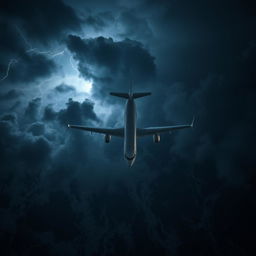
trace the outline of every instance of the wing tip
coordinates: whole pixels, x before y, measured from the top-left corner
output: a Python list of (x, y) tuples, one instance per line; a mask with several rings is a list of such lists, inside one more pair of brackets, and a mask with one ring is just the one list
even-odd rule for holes
[(194, 122), (195, 118), (193, 115), (193, 118), (190, 126), (191, 126), (192, 129), (194, 126)]
[(71, 125), (69, 124), (66, 126), (69, 128), (71, 128)]

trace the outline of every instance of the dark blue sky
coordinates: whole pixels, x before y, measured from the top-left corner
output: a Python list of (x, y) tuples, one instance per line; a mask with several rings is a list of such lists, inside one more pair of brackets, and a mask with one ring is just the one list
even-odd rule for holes
[[(255, 188), (256, 184), (255, 135), (256, 122), (255, 118), (256, 10), (253, 1), (180, 1), (164, 1), (142, 0), (124, 1), (14, 0), (5, 0), (0, 3), (0, 206), (0, 255), (172, 255), (176, 256), (195, 255), (219, 256), (234, 255), (255, 255)], [(114, 136), (110, 144), (105, 144), (102, 135), (91, 135), (85, 132), (67, 130), (67, 123), (72, 123), (103, 127), (119, 127), (123, 125), (123, 100), (109, 96), (110, 91), (127, 91), (132, 78), (136, 91), (152, 91), (152, 96), (137, 100), (139, 126), (156, 126), (186, 123), (196, 116), (195, 128), (163, 135), (159, 144), (154, 144), (151, 137), (138, 139), (138, 156), (134, 167), (129, 169), (123, 159), (123, 140)]]

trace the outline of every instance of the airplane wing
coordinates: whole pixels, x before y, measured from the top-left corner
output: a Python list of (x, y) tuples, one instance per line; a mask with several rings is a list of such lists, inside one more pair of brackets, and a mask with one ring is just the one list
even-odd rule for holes
[(191, 124), (185, 125), (166, 126), (161, 127), (157, 127), (139, 128), (137, 130), (137, 136), (144, 136), (148, 135), (157, 134), (165, 132), (169, 132), (175, 130), (183, 129), (188, 128), (192, 128), (194, 123), (194, 117), (193, 120)]
[(96, 133), (106, 134), (114, 136), (123, 137), (124, 135), (124, 129), (122, 128), (101, 128), (89, 127), (77, 125), (72, 125), (68, 124), (68, 128), (73, 128), (88, 131)]

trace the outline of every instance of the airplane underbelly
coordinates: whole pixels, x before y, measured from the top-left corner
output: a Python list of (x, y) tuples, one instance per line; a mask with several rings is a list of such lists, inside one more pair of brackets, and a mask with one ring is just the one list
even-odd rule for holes
[(135, 105), (133, 101), (128, 101), (127, 105), (125, 118), (124, 145), (124, 152), (125, 158), (130, 159), (131, 159), (135, 158), (136, 154), (136, 114)]
[(130, 123), (129, 121), (127, 125), (125, 128), (125, 134), (124, 149), (125, 153), (124, 151), (126, 157), (131, 158), (135, 157), (136, 153), (136, 126), (135, 122), (132, 122), (132, 119)]
[(130, 134), (132, 135), (127, 134), (124, 147), (125, 145), (124, 151), (126, 152), (124, 152), (126, 157), (130, 158), (134, 158), (136, 154), (136, 135)]

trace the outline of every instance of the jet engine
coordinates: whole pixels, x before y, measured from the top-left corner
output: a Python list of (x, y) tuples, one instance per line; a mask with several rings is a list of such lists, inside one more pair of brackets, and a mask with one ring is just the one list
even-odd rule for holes
[(155, 143), (159, 143), (160, 141), (160, 135), (158, 134), (154, 134), (153, 136), (153, 140)]
[(105, 136), (105, 143), (109, 143), (111, 140), (111, 135), (107, 134)]

